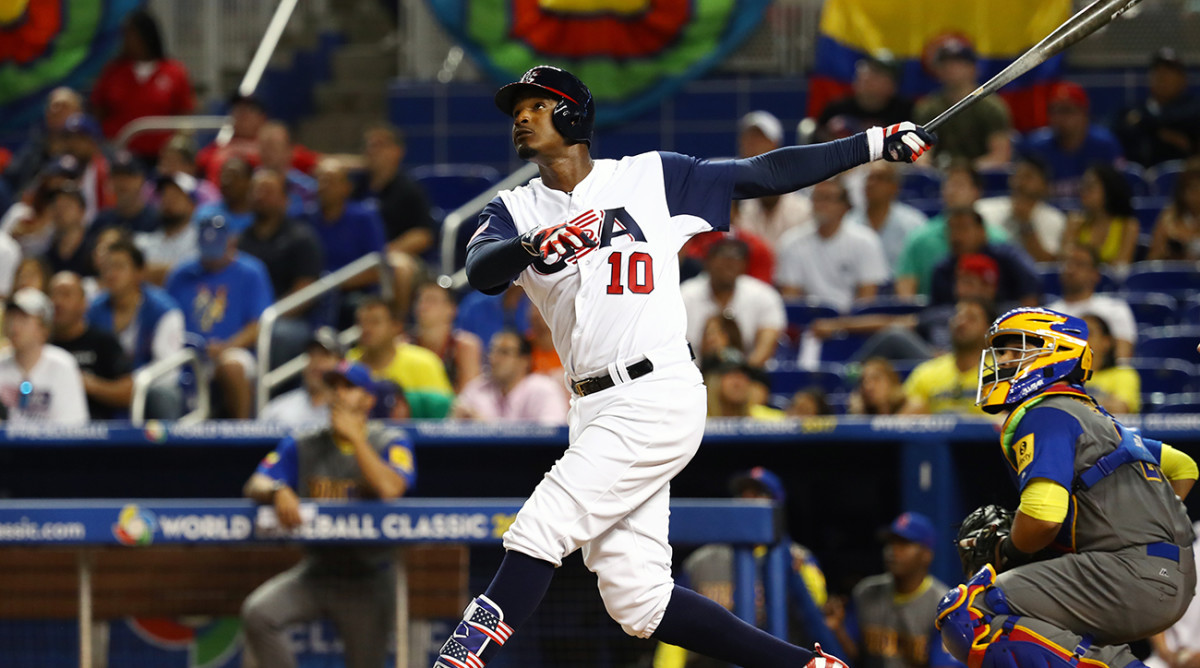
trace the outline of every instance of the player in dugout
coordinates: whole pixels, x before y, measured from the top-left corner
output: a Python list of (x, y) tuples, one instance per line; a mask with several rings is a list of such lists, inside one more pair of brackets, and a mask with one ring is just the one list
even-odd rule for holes
[(494, 102), (511, 121), (511, 136), (519, 158), (538, 164), (540, 176), (521, 188), (502, 192), (485, 207), (467, 250), (467, 276), (473, 288), (499, 295), (515, 280), (545, 317), (573, 393), (568, 420), (570, 445), (528, 499), (503, 538), (506, 555), (488, 589), (472, 601), (434, 663), (439, 668), (482, 668), (537, 607), (563, 559), (578, 549), (596, 577), (607, 611), (628, 635), (657, 640), (747, 668), (801, 667), (832, 668), (846, 664), (816, 648), (812, 651), (789, 644), (741, 620), (718, 603), (673, 583), (668, 533), (670, 482), (697, 453), (705, 425), (706, 391), (686, 341), (686, 317), (679, 286), (678, 251), (693, 234), (729, 227), (731, 200), (789, 193), (876, 159), (913, 162), (935, 142), (925, 130), (907, 121), (824, 144), (783, 148), (748, 159), (708, 161), (668, 152), (650, 152), (617, 160), (594, 160), (590, 153), (596, 106), (586, 85), (567, 71), (540, 65), (497, 92)]
[(959, 531), (958, 544), (965, 571), (975, 575), (941, 599), (936, 622), (949, 652), (969, 666), (1014, 668), (1020, 666), (1120, 668), (1144, 666), (1125, 643), (1161, 632), (1181, 617), (1195, 594), (1196, 580), (1192, 525), (1182, 502), (1197, 479), (1197, 464), (1187, 455), (1159, 441), (1146, 438), (1109, 415), (1084, 389), (1093, 367), (1087, 324), (1082, 319), (1046, 309), (1021, 307), (1004, 314), (991, 325), (981, 363), (977, 403), (990, 413), (1007, 413), (1000, 440), (1009, 473), (1020, 490), (1020, 505), (1015, 513), (989, 505), (969, 514)]

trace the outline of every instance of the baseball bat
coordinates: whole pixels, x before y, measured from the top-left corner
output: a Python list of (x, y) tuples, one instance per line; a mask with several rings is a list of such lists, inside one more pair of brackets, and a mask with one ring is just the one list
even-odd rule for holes
[(1081, 10), (1036, 44), (1000, 72), (924, 126), (928, 131), (933, 131), (955, 115), (984, 97), (993, 93), (1016, 78), (1072, 45), (1078, 42), (1113, 20), (1138, 3), (1141, 0), (1097, 0)]

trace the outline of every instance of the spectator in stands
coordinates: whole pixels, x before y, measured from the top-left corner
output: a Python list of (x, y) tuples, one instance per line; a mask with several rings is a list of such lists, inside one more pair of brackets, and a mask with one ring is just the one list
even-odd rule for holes
[(214, 377), (221, 392), (225, 417), (243, 419), (250, 418), (253, 405), (252, 381), (255, 376), (256, 366), (253, 349), (257, 342), (259, 319), (262, 313), (275, 299), (266, 267), (258, 259), (237, 251), (237, 237), (226, 220), (218, 216), (199, 220), (198, 227), (199, 258), (185, 262), (174, 269), (166, 282), (166, 290), (183, 309), (187, 332), (204, 340), (208, 358), (215, 364)]
[(356, 321), (361, 330), (359, 345), (347, 352), (347, 359), (361, 362), (369, 369), (376, 380), (390, 380), (399, 385), (403, 390), (413, 418), (444, 418), (449, 412), (454, 395), (442, 361), (435, 353), (401, 339), (403, 323), (391, 305), (377, 297), (368, 297), (361, 301), (356, 310)]
[[(563, 366), (553, 345), (553, 337), (549, 327), (537, 307), (530, 303), (529, 320), (529, 326), (525, 337), (530, 343), (532, 350), (532, 367), (533, 373), (539, 373), (550, 377), (556, 380), (562, 379), (564, 372)], [(564, 384), (563, 390), (569, 393)]]
[(18, 244), (24, 257), (41, 256), (47, 253), (53, 241), (54, 228), (51, 218), (51, 205), (57, 192), (64, 187), (78, 187), (79, 163), (72, 156), (63, 155), (50, 164), (39, 178), (37, 183), (26, 191), (21, 200), (13, 204), (0, 218), (0, 230), (7, 232)]
[(416, 326), (413, 335), (414, 342), (438, 355), (442, 361), (455, 392), (462, 392), (467, 383), (482, 373), (482, 343), (474, 334), (454, 327), (457, 310), (456, 295), (438, 282), (427, 282), (418, 287), (414, 313)]
[(409, 177), (402, 164), (406, 151), (405, 137), (400, 129), (386, 123), (378, 123), (367, 128), (364, 133), (364, 154), (365, 172), (355, 186), (353, 198), (373, 205), (382, 221), (389, 252), (417, 258), (434, 246), (436, 224), (431, 216), (428, 198), (422, 188)]
[(1122, 145), (1126, 158), (1148, 167), (1170, 160), (1183, 159), (1196, 154), (1200, 149), (1200, 101), (1188, 91), (1187, 73), (1185, 65), (1176, 50), (1170, 47), (1162, 47), (1153, 55), (1148, 74), (1148, 97), (1137, 105), (1124, 111), (1117, 119), (1114, 130)]
[(130, 361), (116, 338), (111, 332), (90, 325), (85, 318), (87, 303), (79, 276), (69, 271), (56, 273), (51, 281), (49, 294), (54, 307), (54, 323), (51, 342), (74, 356), (80, 370), (91, 419), (114, 419), (128, 413), (133, 393), (132, 369)]
[(335, 331), (327, 326), (315, 330), (306, 347), (307, 361), (302, 376), (302, 386), (271, 399), (259, 413), (258, 421), (279, 424), (294, 430), (313, 428), (327, 423), (330, 418), (330, 405), (332, 398), (332, 389), (325, 381), (326, 374), (335, 370), (342, 358), (342, 349)]
[(757, 420), (776, 421), (785, 419), (785, 413), (778, 409), (765, 405), (756, 398), (759, 393), (755, 390), (755, 384), (766, 380), (763, 371), (743, 359), (727, 361), (705, 377), (709, 395), (708, 417), (745, 417)]
[(1082, 197), (1081, 178), (1089, 166), (1099, 163), (1110, 165), (1122, 160), (1122, 148), (1109, 130), (1091, 122), (1089, 112), (1090, 102), (1085, 90), (1074, 82), (1062, 81), (1053, 85), (1048, 94), (1049, 126), (1033, 131), (1027, 136), (1020, 149), (1023, 154), (1034, 155), (1046, 162), (1053, 177), (1052, 194), (1057, 197)]
[(947, 668), (962, 666), (944, 648), (940, 634), (934, 625), (938, 604), (948, 586), (928, 573), (934, 556), (936, 533), (932, 520), (919, 513), (905, 512), (894, 520), (884, 535), (883, 560), (887, 573), (866, 578), (857, 584), (852, 592), (850, 606), (846, 609), (838, 598), (831, 607), (827, 620), (853, 665), (866, 667)]
[(14, 275), (13, 294), (22, 289), (29, 288), (45, 293), (48, 289), (52, 272), (44, 258), (36, 256), (24, 256), (18, 265)]
[(995, 301), (1004, 304), (1016, 302), (1024, 306), (1034, 306), (1041, 302), (1041, 280), (1024, 252), (1008, 243), (992, 243), (988, 241), (984, 220), (974, 208), (950, 209), (946, 214), (950, 254), (933, 269), (931, 304), (947, 304), (955, 301), (956, 274), (964, 269), (963, 263), (986, 264), (995, 274), (995, 281), (989, 281), (996, 286)]
[(111, 226), (117, 226), (134, 233), (153, 232), (158, 226), (158, 213), (148, 202), (145, 174), (133, 156), (128, 151), (119, 151), (114, 156), (111, 167), (112, 174), (111, 180), (114, 197), (114, 205), (100, 210), (91, 226), (100, 229)]
[[(931, 281), (934, 267), (949, 254), (949, 244), (946, 229), (946, 210), (974, 207), (982, 192), (982, 181), (978, 172), (965, 162), (956, 162), (947, 167), (940, 191), (944, 208), (942, 213), (929, 220), (924, 226), (908, 235), (895, 270), (895, 294), (902, 297), (911, 297), (918, 294), (930, 295), (932, 290)], [(987, 226), (987, 235), (989, 242), (1003, 242), (1009, 240), (1003, 230), (994, 226)]]
[(73, 186), (68, 186), (56, 191), (50, 205), (50, 219), (54, 229), (51, 245), (45, 256), (54, 274), (60, 271), (70, 271), (85, 276), (94, 276), (96, 272), (92, 262), (92, 253), (96, 228), (86, 226), (84, 218), (86, 205), (83, 193)]
[[(416, 471), (411, 441), (404, 431), (368, 421), (376, 402), (376, 387), (367, 370), (358, 364), (342, 363), (326, 376), (333, 390), (331, 416), (324, 429), (284, 438), (273, 452), (267, 455), (244, 486), (244, 495), (258, 503), (272, 505), (280, 528), (287, 532), (304, 524), (300, 498), (332, 502), (356, 499), (394, 500), (407, 494), (415, 483)], [(387, 661), (390, 634), (394, 629), (395, 573), (391, 567), (393, 547), (384, 544), (346, 547), (324, 546), (311, 549), (299, 564), (267, 581), (248, 596), (240, 610), (247, 648), (258, 666), (295, 666), (288, 630), (293, 623), (329, 617), (342, 637), (346, 666), (381, 668)]]
[(1075, 244), (1096, 249), (1101, 263), (1113, 265), (1120, 272), (1134, 260), (1140, 229), (1132, 204), (1131, 188), (1122, 175), (1108, 164), (1096, 164), (1086, 170), (1079, 182), (1080, 210), (1069, 215), (1062, 245)]
[[(239, 92), (231, 96), (229, 112), (231, 118), (232, 136), (225, 145), (219, 147), (215, 141), (204, 147), (195, 157), (200, 174), (209, 181), (219, 183), (223, 163), (231, 157), (239, 157), (256, 167), (260, 162), (259, 133), (269, 119), (263, 100), (254, 94), (243, 94)], [(319, 158), (318, 154), (299, 144), (292, 143), (291, 166), (306, 174), (312, 173)]]
[(568, 405), (560, 384), (544, 375), (532, 373), (531, 355), (532, 348), (528, 340), (515, 330), (504, 330), (493, 337), (489, 345), (487, 370), (468, 383), (455, 401), (451, 410), (451, 417), (485, 421), (526, 421), (547, 424), (566, 424)]
[[(995, 95), (983, 97), (938, 128), (938, 142), (934, 149), (934, 157), (942, 167), (953, 161), (963, 160), (977, 167), (987, 167), (1005, 165), (1010, 161), (1012, 153), (1012, 122), (1008, 108), (1002, 99)], [(927, 123), (974, 90), (978, 79), (977, 57), (973, 47), (960, 36), (943, 37), (934, 55), (932, 66), (941, 88), (918, 100), (915, 104), (912, 121), (920, 124)]]
[(197, 219), (215, 216), (223, 216), (235, 234), (241, 234), (252, 224), (254, 217), (251, 195), (252, 166), (244, 158), (233, 156), (223, 162), (219, 177), (220, 201), (205, 205), (198, 208), (195, 215)]
[(815, 230), (790, 232), (780, 243), (779, 260), (776, 271), (776, 282), (784, 298), (812, 297), (829, 302), (840, 310), (848, 310), (855, 300), (868, 300), (875, 297), (880, 286), (890, 279), (887, 259), (881, 242), (874, 230), (864, 226), (848, 224), (845, 219), (851, 208), (848, 194), (842, 182), (836, 178), (814, 185), (812, 196), (814, 215), (817, 225)]
[(987, 330), (993, 319), (991, 306), (985, 302), (973, 300), (960, 300), (951, 321), (951, 348), (950, 352), (918, 365), (904, 382), (906, 402), (902, 412), (912, 414), (956, 413), (970, 415), (984, 415), (975, 405), (980, 360)]
[(212, 182), (200, 177), (196, 161), (196, 146), (191, 136), (182, 132), (174, 134), (160, 152), (156, 171), (160, 175), (172, 176), (180, 172), (196, 179), (195, 200), (197, 205), (203, 205), (219, 202), (221, 197), (218, 187)]
[(1017, 159), (1009, 179), (1010, 195), (983, 198), (974, 205), (988, 225), (1005, 231), (1011, 240), (1019, 244), (1034, 262), (1051, 262), (1059, 257), (1066, 220), (1065, 214), (1045, 201), (1049, 191), (1050, 180), (1047, 166), (1041, 159), (1027, 154)]
[(849, 397), (848, 412), (855, 415), (893, 415), (899, 413), (904, 406), (906, 398), (899, 376), (890, 360), (882, 357), (872, 357), (862, 363), (859, 381), (856, 388)]
[[(382, 222), (376, 212), (350, 200), (352, 189), (345, 164), (336, 158), (324, 158), (317, 167), (318, 206), (308, 212), (308, 219), (324, 250), (326, 270), (332, 272), (372, 252), (385, 253), (386, 245)], [(374, 289), (380, 280), (377, 270), (372, 269), (343, 284), (343, 292), (357, 292)]]
[(304, 172), (292, 166), (293, 148), (289, 130), (285, 124), (275, 121), (269, 121), (260, 128), (258, 136), (260, 167), (278, 172), (285, 176), (287, 203), (286, 215), (290, 218), (301, 218), (308, 207), (315, 204), (317, 187), (315, 179)]
[(18, 150), (4, 171), (4, 177), (13, 192), (21, 191), (34, 182), (54, 160), (67, 151), (63, 128), (67, 119), (83, 110), (83, 97), (73, 89), (63, 86), (50, 91), (41, 123), (30, 130), (24, 143)]
[(4, 327), (10, 346), (0, 352), (0, 400), (7, 412), (7, 420), (13, 422), (48, 422), (62, 424), (82, 424), (89, 420), (88, 407), (79, 365), (71, 354), (47, 342), (54, 319), (52, 302), (46, 294), (35, 289), (25, 288), (16, 291), (7, 303), (4, 320)]
[(63, 130), (65, 138), (66, 153), (78, 160), (80, 167), (79, 188), (83, 192), (87, 206), (87, 221), (91, 222), (100, 209), (112, 206), (114, 199), (111, 188), (109, 163), (101, 148), (103, 138), (98, 124), (93, 117), (78, 112), (67, 118)]
[(510, 285), (501, 295), (488, 295), (472, 290), (467, 292), (459, 303), (458, 314), (455, 321), (455, 327), (474, 334), (482, 341), (489, 340), (499, 331), (506, 328), (511, 328), (521, 332), (530, 331), (533, 306), (520, 286)]
[(198, 253), (198, 241), (197, 228), (192, 222), (195, 206), (196, 180), (185, 173), (158, 176), (156, 191), (160, 199), (158, 228), (154, 231), (135, 235), (134, 242), (144, 255), (146, 263), (146, 280), (156, 285), (163, 285), (168, 274), (178, 266), (196, 258)]
[(263, 168), (256, 171), (252, 179), (250, 200), (253, 218), (250, 226), (240, 235), (238, 245), (241, 251), (257, 258), (266, 266), (276, 298), (281, 299), (311, 284), (319, 278), (323, 270), (323, 260), (320, 246), (310, 227), (289, 217), (286, 177), (278, 171)]
[[(734, 550), (731, 544), (713, 543), (698, 548), (683, 562), (682, 571), (676, 582), (732, 610), (734, 605)], [(782, 480), (773, 472), (760, 465), (748, 470), (735, 473), (729, 480), (729, 490), (733, 498), (770, 500), (782, 508), (786, 502), (786, 491)], [(788, 548), (791, 573), (800, 577), (813, 604), (819, 609), (828, 598), (825, 576), (818, 561), (809, 549), (784, 536)], [(661, 642), (654, 655), (653, 668), (731, 668), (729, 664)], [(788, 600), (797, 610), (789, 616), (788, 640), (799, 646), (810, 646), (814, 641), (810, 621), (805, 619), (806, 607), (798, 605), (794, 595), (789, 595)], [(757, 620), (765, 619), (767, 595), (762, 591), (760, 582), (756, 579), (755, 607)], [(767, 550), (755, 550), (756, 561), (761, 565)]]
[(1181, 260), (1194, 261), (1200, 258), (1200, 161), (1193, 161), (1179, 174), (1170, 203), (1164, 208), (1155, 224), (1146, 260)]
[(704, 265), (709, 251), (713, 245), (727, 239), (732, 238), (744, 243), (747, 249), (746, 275), (767, 283), (774, 281), (775, 253), (770, 243), (755, 234), (745, 231), (740, 225), (739, 201), (731, 207), (729, 232), (712, 231), (698, 234), (686, 242), (680, 255), (680, 278), (681, 282), (694, 278), (704, 271)]
[(886, 161), (876, 161), (867, 167), (864, 190), (865, 207), (851, 209), (847, 217), (849, 222), (870, 227), (877, 234), (882, 244), (887, 259), (889, 272), (894, 272), (909, 234), (923, 227), (928, 218), (914, 207), (897, 200), (900, 187), (900, 174), (894, 164)]
[(1088, 343), (1093, 353), (1093, 373), (1087, 384), (1088, 392), (1108, 412), (1116, 414), (1137, 414), (1141, 412), (1140, 377), (1137, 370), (1119, 362), (1115, 354), (1116, 348), (1116, 341), (1106, 320), (1101, 316), (1090, 313), (1082, 317), (1087, 323), (1089, 332)]
[[(100, 264), (100, 282), (103, 290), (91, 303), (87, 310), (86, 318), (91, 327), (114, 334), (135, 371), (151, 363), (169, 357), (184, 347), (185, 326), (183, 314), (175, 300), (164, 290), (145, 281), (146, 266), (142, 252), (129, 239), (119, 239), (111, 245)], [(147, 399), (146, 416), (162, 419), (176, 419), (182, 414), (182, 394), (174, 376), (167, 375), (162, 382), (152, 387)]]
[(731, 312), (722, 312), (711, 315), (704, 324), (703, 335), (698, 350), (694, 349), (698, 356), (697, 361), (702, 372), (706, 374), (714, 370), (730, 360), (740, 361), (745, 357), (742, 335), (737, 321)]
[(747, 246), (737, 239), (724, 239), (710, 246), (705, 273), (685, 282), (681, 287), (687, 318), (687, 339), (694, 350), (700, 349), (707, 321), (716, 314), (731, 314), (739, 327), (747, 361), (750, 365), (761, 367), (774, 353), (779, 335), (787, 325), (786, 314), (780, 294), (770, 285), (746, 275)]
[(816, 385), (800, 389), (793, 394), (787, 406), (786, 415), (790, 417), (813, 417), (833, 414), (834, 412), (828, 401), (827, 395), (823, 389)]
[[(741, 200), (733, 204), (737, 214), (734, 231), (747, 233), (765, 241), (768, 246), (777, 246), (785, 232), (795, 228), (810, 229), (814, 226), (812, 204), (806, 196), (797, 192), (783, 195)], [(738, 158), (751, 158), (783, 146), (783, 129), (779, 119), (767, 111), (754, 111), (747, 114), (738, 122)]]
[(1135, 317), (1128, 303), (1119, 297), (1095, 293), (1101, 279), (1099, 258), (1094, 248), (1083, 246), (1073, 245), (1068, 247), (1060, 264), (1060, 283), (1062, 294), (1060, 298), (1047, 305), (1049, 309), (1081, 318), (1088, 314), (1096, 314), (1102, 317), (1114, 337), (1114, 353), (1116, 359), (1126, 359), (1133, 355), (1138, 332)]
[(900, 65), (888, 50), (879, 50), (858, 61), (856, 65), (851, 94), (845, 97), (829, 102), (820, 114), (814, 140), (823, 142), (846, 137), (874, 126), (885, 126), (910, 120), (913, 115), (913, 102), (899, 94)]
[[(182, 115), (192, 113), (195, 107), (195, 99), (186, 68), (181, 62), (167, 57), (157, 22), (147, 10), (137, 9), (127, 15), (123, 27), (123, 40), (120, 52), (104, 69), (92, 90), (91, 107), (101, 122), (104, 136), (114, 139), (128, 123), (141, 117)], [(170, 136), (169, 131), (148, 131), (133, 136), (128, 143), (128, 149), (147, 165), (152, 165)]]

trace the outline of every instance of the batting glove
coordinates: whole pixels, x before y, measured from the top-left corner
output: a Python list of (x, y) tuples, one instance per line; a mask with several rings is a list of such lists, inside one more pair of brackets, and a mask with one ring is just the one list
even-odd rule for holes
[(884, 127), (873, 127), (867, 130), (868, 143), (871, 160), (884, 159), (891, 162), (899, 162), (912, 163), (936, 143), (936, 136), (925, 130), (922, 126), (907, 121)]
[(815, 643), (813, 652), (814, 656), (806, 665), (805, 668), (849, 668), (845, 662), (835, 656), (825, 653), (821, 648), (820, 643)]
[(599, 211), (588, 210), (568, 222), (549, 227), (529, 231), (521, 236), (521, 244), (530, 255), (541, 260), (547, 264), (554, 264), (582, 249), (595, 247), (599, 244), (590, 231), (583, 228), (588, 224), (597, 223), (603, 219)]

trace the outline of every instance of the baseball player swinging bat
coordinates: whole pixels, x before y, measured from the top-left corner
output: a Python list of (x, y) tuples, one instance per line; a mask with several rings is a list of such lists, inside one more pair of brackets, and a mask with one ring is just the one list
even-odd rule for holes
[(1101, 28), (1137, 4), (1141, 0), (1097, 0), (1070, 18), (1050, 34), (1028, 50), (1003, 70), (925, 125), (925, 129), (932, 132), (955, 115), (984, 97), (993, 93), (1026, 72)]

